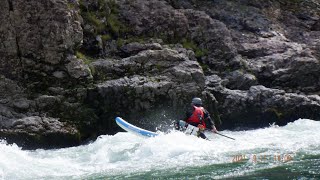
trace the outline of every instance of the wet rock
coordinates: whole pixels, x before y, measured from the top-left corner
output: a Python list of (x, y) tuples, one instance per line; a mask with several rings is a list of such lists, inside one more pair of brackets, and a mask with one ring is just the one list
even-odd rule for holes
[(219, 109), (223, 116), (221, 118), (225, 120), (223, 126), (248, 128), (269, 126), (268, 125), (274, 123), (282, 126), (288, 122), (293, 121), (301, 117), (313, 119), (317, 119), (319, 115), (318, 111), (320, 108), (320, 103), (318, 95), (309, 96), (301, 95), (294, 93), (287, 93), (283, 90), (266, 88), (267, 87), (261, 86), (253, 86), (247, 91), (224, 89), (214, 93), (214, 96), (218, 94), (223, 97), (218, 98), (219, 102), (221, 105)]
[(18, 143), (16, 144), (21, 145), (26, 149), (32, 149), (40, 147), (45, 148), (56, 148), (79, 144), (80, 140), (78, 132), (75, 128), (67, 125), (54, 118), (41, 117), (37, 116), (30, 116), (32, 117), (27, 117), (19, 119), (13, 120), (9, 126), (8, 123), (5, 127), (0, 129), (0, 135), (5, 138), (8, 143)]
[(0, 136), (28, 147), (53, 147), (49, 144), (60, 146), (79, 144), (75, 134), (81, 133), (81, 141), (102, 134), (117, 132), (114, 116), (123, 116), (127, 119), (133, 119), (142, 124), (162, 124), (181, 117), (183, 112), (179, 108), (190, 103), (190, 99), (195, 96), (201, 96), (216, 120), (221, 112), (222, 128), (243, 127), (262, 127), (274, 122), (281, 125), (299, 118), (319, 119), (319, 61), (320, 57), (319, 4), (316, 0), (295, 1), (231, 0), (200, 1), (188, 0), (159, 0), (77, 1), (70, 0), (28, 1), (0, 1)]
[[(94, 68), (100, 79), (105, 79), (102, 83), (98, 84), (95, 89), (89, 91), (89, 102), (98, 101), (95, 106), (100, 107), (104, 107), (103, 114), (104, 117), (113, 117), (118, 112), (134, 117), (138, 117), (135, 112), (145, 113), (144, 119), (148, 114), (157, 113), (162, 109), (173, 110), (186, 106), (185, 102), (189, 102), (192, 97), (197, 96), (201, 96), (205, 89), (205, 79), (201, 68), (197, 62), (189, 59), (187, 55), (171, 49), (164, 48), (161, 50), (148, 50), (142, 51), (135, 55), (130, 57), (118, 60), (100, 60), (91, 64)], [(212, 99), (207, 101), (214, 101)]]

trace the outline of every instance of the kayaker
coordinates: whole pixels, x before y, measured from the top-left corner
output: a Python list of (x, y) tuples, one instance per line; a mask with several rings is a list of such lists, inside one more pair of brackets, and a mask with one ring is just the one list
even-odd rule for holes
[(184, 119), (185, 122), (189, 124), (197, 127), (200, 129), (199, 136), (200, 137), (204, 139), (206, 139), (206, 137), (204, 133), (203, 133), (205, 129), (208, 129), (215, 133), (217, 133), (218, 132), (215, 126), (214, 122), (211, 118), (209, 113), (204, 107), (203, 109), (203, 104), (201, 98), (196, 97), (192, 99), (191, 106), (187, 108), (186, 115)]

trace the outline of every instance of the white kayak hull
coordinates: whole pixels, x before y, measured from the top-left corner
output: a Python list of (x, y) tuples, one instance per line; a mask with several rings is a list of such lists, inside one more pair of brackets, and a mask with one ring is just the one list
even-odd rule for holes
[(129, 123), (120, 117), (118, 117), (115, 119), (117, 124), (123, 129), (128, 132), (141, 136), (146, 137), (153, 137), (158, 135), (158, 133), (157, 133), (140, 128)]

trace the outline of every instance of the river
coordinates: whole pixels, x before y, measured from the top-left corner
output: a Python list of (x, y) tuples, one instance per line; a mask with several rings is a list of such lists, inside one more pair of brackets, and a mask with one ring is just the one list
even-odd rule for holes
[(173, 132), (150, 138), (145, 138), (122, 132), (112, 135), (102, 135), (96, 141), (86, 145), (75, 147), (51, 150), (23, 150), (15, 145), (9, 145), (4, 141), (0, 141), (0, 179), (31, 179), (139, 179), (256, 179), (320, 179), (320, 122), (306, 119), (300, 119), (283, 127), (272, 125), (266, 128), (246, 131), (222, 131), (221, 133), (235, 138), (235, 141), (215, 134), (210, 136), (211, 141), (204, 140), (193, 136), (186, 135), (181, 132)]

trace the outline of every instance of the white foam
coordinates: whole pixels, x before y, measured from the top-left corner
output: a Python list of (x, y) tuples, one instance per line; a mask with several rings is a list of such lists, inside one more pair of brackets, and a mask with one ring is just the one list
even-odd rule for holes
[[(76, 147), (54, 150), (46, 150), (24, 151), (15, 145), (7, 145), (4, 141), (0, 142), (0, 179), (28, 179), (55, 178), (76, 179), (94, 174), (103, 174), (107, 176), (140, 172), (173, 168), (181, 168), (189, 166), (196, 166), (226, 163), (231, 163), (235, 155), (245, 155), (250, 159), (254, 155), (281, 155), (290, 154), (294, 157), (296, 153), (302, 152), (320, 154), (320, 122), (304, 119), (300, 119), (283, 127), (272, 126), (268, 128), (246, 131), (233, 132), (229, 131), (224, 131), (220, 133), (236, 138), (236, 142), (216, 134), (209, 137), (213, 141), (208, 141), (192, 136), (188, 136), (180, 132), (173, 132), (155, 137), (151, 138), (143, 138), (127, 133), (118, 133), (113, 136), (106, 135), (100, 137), (94, 142), (90, 144)], [(277, 163), (271, 163), (270, 167), (275, 165)], [(252, 160), (247, 163), (253, 163)]]

